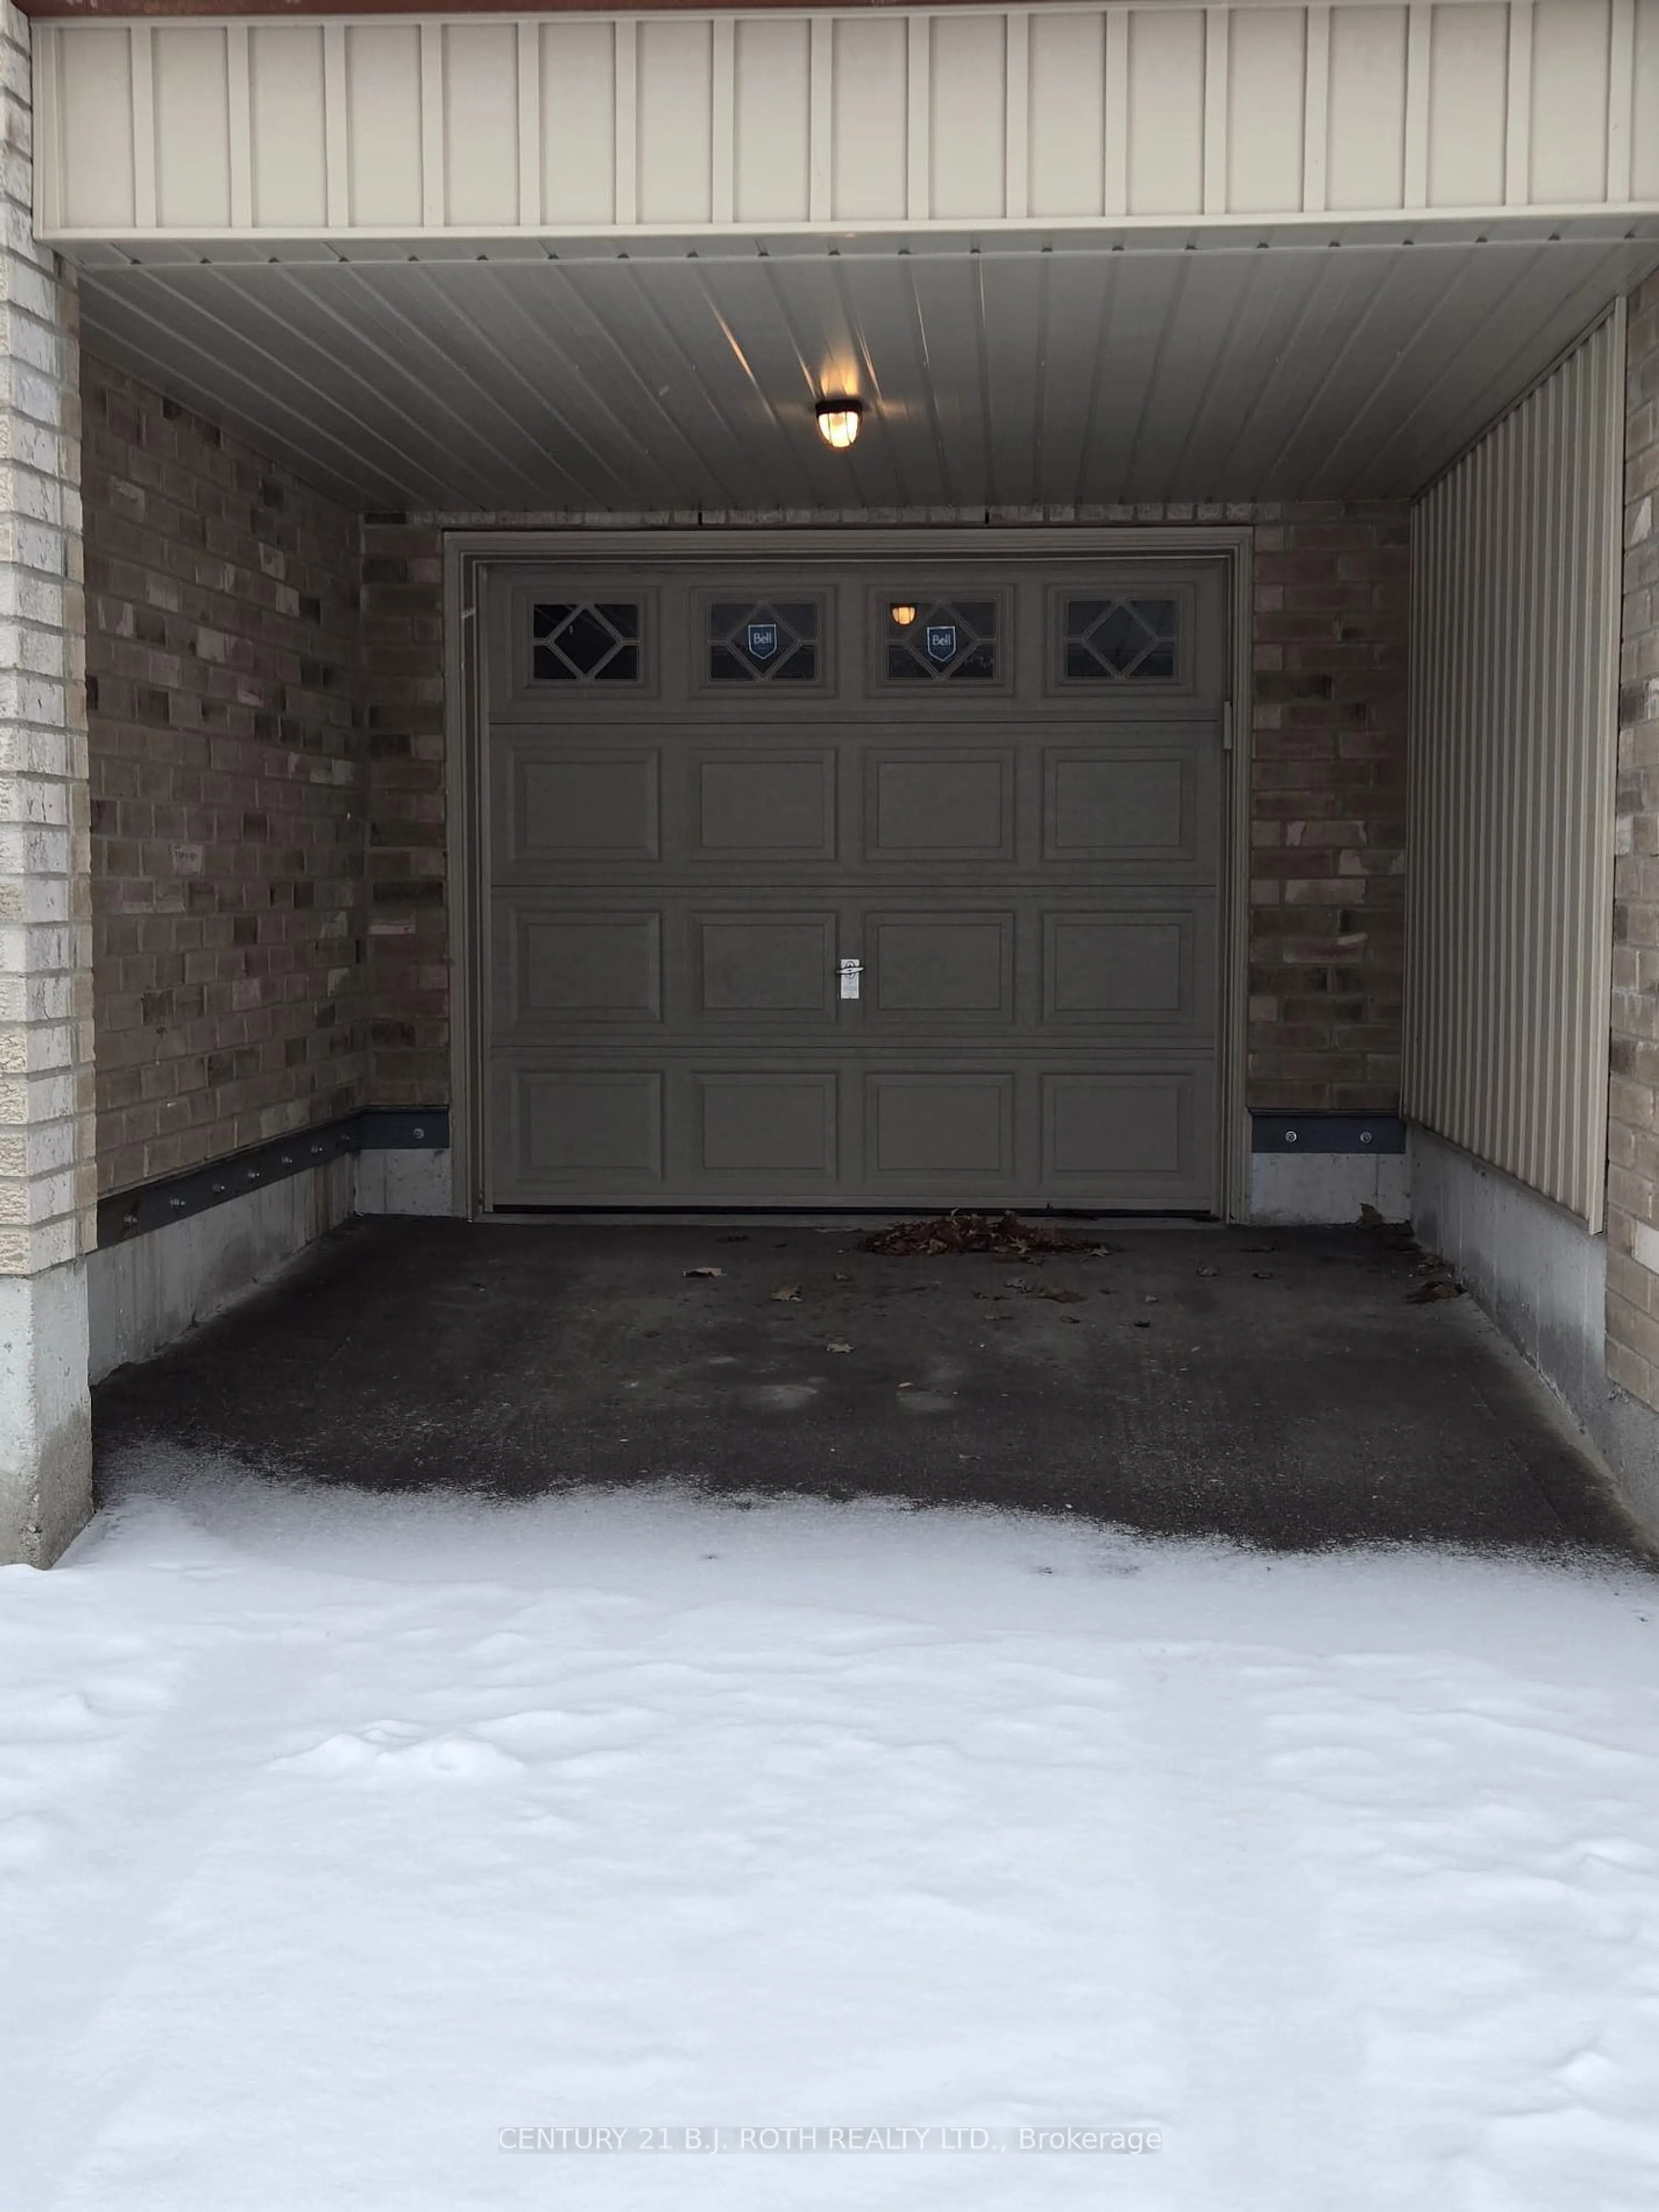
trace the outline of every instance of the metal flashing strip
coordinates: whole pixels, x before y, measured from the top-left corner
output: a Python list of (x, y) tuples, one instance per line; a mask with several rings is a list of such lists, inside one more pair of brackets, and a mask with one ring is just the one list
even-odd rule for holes
[(1257, 1111), (1252, 1116), (1252, 1151), (1257, 1154), (1286, 1152), (1323, 1154), (1372, 1153), (1403, 1154), (1407, 1148), (1406, 1124), (1398, 1115), (1388, 1113), (1324, 1112), (1276, 1115)]
[(447, 1107), (404, 1109), (365, 1109), (353, 1118), (358, 1132), (358, 1149), (364, 1150), (447, 1150), (450, 1145), (449, 1115)]
[(98, 1206), (98, 1245), (101, 1249), (127, 1241), (346, 1156), (378, 1150), (442, 1150), (449, 1146), (449, 1110), (440, 1108), (422, 1109), (368, 1109), (315, 1127), (297, 1131), (176, 1175), (104, 1197)]

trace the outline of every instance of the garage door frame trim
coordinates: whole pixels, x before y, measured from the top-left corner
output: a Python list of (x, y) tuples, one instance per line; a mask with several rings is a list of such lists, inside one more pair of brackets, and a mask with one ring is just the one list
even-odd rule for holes
[(1225, 714), (1220, 996), (1218, 1212), (1228, 1221), (1249, 1217), (1251, 1133), (1246, 1100), (1251, 802), (1253, 532), (1249, 525), (870, 527), (823, 525), (808, 527), (454, 529), (443, 533), (447, 858), (450, 942), (453, 1211), (471, 1219), (495, 1218), (484, 1211), (482, 1104), (483, 1092), (482, 782), (484, 744), (480, 647), (487, 571), (518, 564), (648, 558), (695, 563), (927, 554), (943, 559), (1003, 554), (1012, 566), (1027, 558), (1219, 558), (1227, 567), (1229, 696)]

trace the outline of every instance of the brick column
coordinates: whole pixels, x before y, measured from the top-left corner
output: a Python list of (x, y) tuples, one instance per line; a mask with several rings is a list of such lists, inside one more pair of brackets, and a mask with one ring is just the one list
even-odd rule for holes
[(1249, 1104), (1269, 1110), (1396, 1110), (1399, 1100), (1404, 930), (1406, 707), (1410, 514), (1404, 502), (1289, 505), (1255, 530), (1255, 728), (1249, 1072)]
[(91, 946), (79, 462), (78, 356), (72, 276), (33, 240), (28, 25), (8, 0), (0, 0), (0, 1560), (49, 1564), (91, 1510), (84, 1257), (94, 1236)]
[(363, 607), (370, 748), (369, 963), (373, 1001), (371, 1102), (383, 1106), (428, 1107), (450, 1100), (449, 963), (461, 951), (451, 939), (446, 870), (443, 571), (442, 538), (437, 526), (371, 515), (364, 526)]

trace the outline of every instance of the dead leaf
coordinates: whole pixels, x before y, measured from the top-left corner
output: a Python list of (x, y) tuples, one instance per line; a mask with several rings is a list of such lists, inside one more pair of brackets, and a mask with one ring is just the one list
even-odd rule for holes
[(1157, 1294), (1145, 1294), (1143, 1303), (1149, 1304), (1160, 1302)]
[(1216, 1266), (1200, 1266), (1195, 1272), (1200, 1278), (1212, 1279), (1218, 1277), (1220, 1271)]
[(841, 1271), (836, 1271), (834, 1279), (838, 1282), (842, 1283), (850, 1282), (854, 1279), (850, 1273)]
[(773, 1290), (770, 1293), (770, 1298), (775, 1302), (792, 1302), (799, 1300), (800, 1290), (799, 1284), (786, 1284)]
[(1045, 1287), (1037, 1293), (1040, 1297), (1053, 1302), (1069, 1304), (1085, 1302), (1088, 1294), (1079, 1291), (1054, 1287)]
[(1407, 1294), (1408, 1303), (1425, 1304), (1455, 1298), (1463, 1295), (1462, 1287), (1447, 1276), (1431, 1278)]
[(835, 1340), (826, 1343), (826, 1351), (831, 1353), (842, 1354), (850, 1353), (854, 1348), (853, 1345), (847, 1340)]
[(1253, 1279), (1260, 1281), (1270, 1280), (1274, 1279), (1274, 1271), (1269, 1270), (1255, 1270), (1253, 1273)]
[(1048, 1224), (1026, 1224), (1009, 1212), (998, 1216), (959, 1210), (937, 1218), (902, 1222), (864, 1237), (863, 1249), (888, 1257), (979, 1253), (1025, 1260), (1042, 1254), (1101, 1251), (1092, 1239), (1074, 1238)]
[(1150, 1329), (1152, 1323), (1150, 1319), (1138, 1319), (1133, 1325), (1138, 1328), (1144, 1329)]
[(685, 1275), (689, 1278), (714, 1279), (721, 1277), (724, 1272), (720, 1267), (714, 1266), (700, 1266), (685, 1270)]

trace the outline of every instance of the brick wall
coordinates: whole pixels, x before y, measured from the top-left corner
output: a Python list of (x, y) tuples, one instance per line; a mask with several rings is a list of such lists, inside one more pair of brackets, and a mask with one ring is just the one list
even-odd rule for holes
[[(1103, 510), (1079, 522), (1253, 521), (1255, 532), (1255, 750), (1249, 1085), (1253, 1106), (1391, 1109), (1398, 1098), (1403, 939), (1405, 721), (1409, 509), (1399, 504)], [(432, 521), (380, 517), (366, 527), (365, 616), (371, 756), (371, 963), (374, 1012), (373, 1099), (388, 1105), (441, 1104), (449, 1099), (446, 888), (444, 878), (441, 532)], [(532, 525), (538, 518), (466, 517), (467, 523)]]
[(1292, 507), (1255, 528), (1254, 787), (1249, 1065), (1249, 1101), (1258, 1109), (1394, 1109), (1399, 1096), (1404, 941), (1405, 790), (1409, 505)]
[(364, 768), (356, 704), (360, 659), (358, 519), (173, 401), (91, 359), (83, 370), (89, 708), (100, 1188), (119, 1189), (353, 1109), (363, 1101), (369, 1060), (364, 953)]
[[(434, 520), (368, 516), (362, 526), (362, 631), (352, 615), (357, 541), (353, 518), (170, 403), (94, 364), (88, 380), (90, 618), (98, 906), (100, 1157), (103, 1187), (118, 1188), (362, 1103), (415, 1107), (447, 1103), (450, 1087), (441, 529)], [(1255, 773), (1249, 1095), (1258, 1107), (1391, 1107), (1397, 1098), (1402, 929), (1407, 512), (1404, 506), (1103, 512), (1088, 521), (1253, 520), (1256, 532)], [(360, 771), (350, 722), (354, 684), (366, 759)]]
[(1607, 1228), (1607, 1375), (1650, 1407), (1659, 1407), (1659, 277), (1654, 277), (1631, 301), (1628, 329), (1624, 580), (1614, 894)]
[(364, 696), (370, 763), (368, 939), (373, 1002), (371, 1102), (386, 1107), (447, 1104), (450, 1099), (448, 942), (446, 865), (444, 682), (441, 536), (439, 529), (370, 515), (363, 526), (363, 614), (367, 671)]

